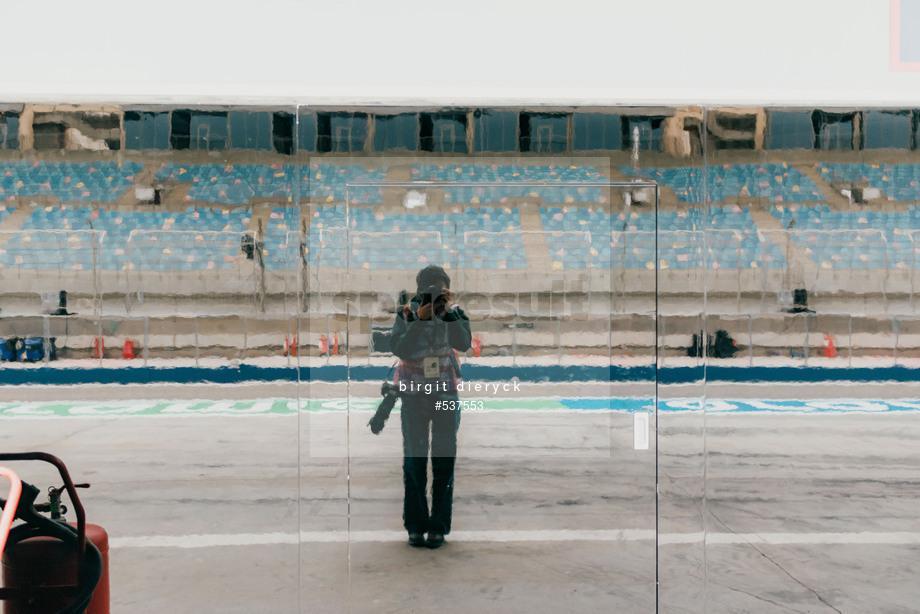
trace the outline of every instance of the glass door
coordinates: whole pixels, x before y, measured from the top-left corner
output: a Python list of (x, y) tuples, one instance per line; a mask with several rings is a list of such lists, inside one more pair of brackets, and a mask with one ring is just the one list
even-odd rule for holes
[[(580, 611), (627, 607), (632, 611), (654, 611), (657, 598), (656, 404), (657, 366), (656, 238), (657, 192), (654, 185), (609, 183), (604, 159), (509, 162), (490, 160), (375, 159), (373, 168), (364, 161), (310, 161), (312, 201), (303, 219), (309, 266), (304, 293), (310, 340), (319, 351), (309, 358), (309, 377), (302, 388), (305, 411), (301, 467), (302, 608), (340, 604), (328, 611), (376, 611), (437, 606), (441, 611), (559, 609), (576, 602)], [(395, 392), (393, 410), (379, 409), (383, 381)]]

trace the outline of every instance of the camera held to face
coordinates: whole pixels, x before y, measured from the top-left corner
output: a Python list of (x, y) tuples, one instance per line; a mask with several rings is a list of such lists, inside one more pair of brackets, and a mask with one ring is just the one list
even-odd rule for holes
[(420, 306), (432, 305), (432, 313), (439, 314), (445, 310), (448, 300), (450, 291), (448, 289), (434, 285), (430, 285), (421, 295), (421, 301)]

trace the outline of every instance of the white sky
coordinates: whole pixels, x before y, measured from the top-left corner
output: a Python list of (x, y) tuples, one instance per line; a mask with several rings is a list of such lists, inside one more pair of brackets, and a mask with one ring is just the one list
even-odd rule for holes
[(5, 101), (283, 102), (497, 104), (733, 103), (786, 104), (920, 105), (920, 72), (890, 71), (890, 0), (696, 0), (556, 0), (463, 0), (457, 3), (432, 0), (329, 0), (324, 2), (283, 0), (158, 0), (154, 2), (37, 0), (4, 4), (0, 96)]

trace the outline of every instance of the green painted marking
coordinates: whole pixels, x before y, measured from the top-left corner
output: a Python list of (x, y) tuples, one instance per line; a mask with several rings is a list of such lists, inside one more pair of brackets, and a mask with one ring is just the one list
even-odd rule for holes
[(172, 402), (159, 402), (145, 409), (142, 413), (142, 415), (158, 415), (164, 412), (167, 408), (174, 406)]
[(292, 414), (296, 413), (296, 409), (292, 406), (293, 404), (292, 400), (288, 399), (275, 399), (272, 403), (269, 413), (284, 415)]
[[(62, 416), (67, 415), (73, 405), (74, 404), (44, 404), (35, 408), (35, 410), (43, 413), (51, 413)], [(23, 405), (18, 405), (13, 407), (19, 409), (24, 409)]]
[[(69, 403), (55, 402), (8, 403), (0, 404), (0, 418), (104, 417), (117, 416), (160, 416), (281, 415), (296, 415), (297, 411), (306, 412), (340, 412), (351, 411), (370, 412), (375, 410), (380, 401), (378, 397), (358, 398), (302, 399), (281, 398), (235, 401), (196, 400), (178, 401), (154, 400), (132, 400), (119, 403), (86, 401)], [(467, 408), (473, 412), (480, 409), (492, 411), (498, 410), (535, 411), (566, 409), (565, 405), (556, 400), (533, 398), (515, 399), (503, 398), (499, 399), (482, 398), (478, 399), (461, 399), (467, 402)], [(397, 403), (396, 412), (401, 406)]]

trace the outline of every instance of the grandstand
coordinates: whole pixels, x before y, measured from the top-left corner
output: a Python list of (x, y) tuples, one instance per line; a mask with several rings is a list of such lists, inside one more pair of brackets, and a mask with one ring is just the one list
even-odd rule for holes
[[(863, 151), (819, 151), (832, 122), (852, 120), (827, 114), (764, 109), (713, 111), (710, 133), (695, 132), (701, 115), (694, 109), (651, 110), (626, 108), (555, 115), (506, 110), (488, 119), (422, 111), (379, 119), (374, 110), (335, 111), (298, 109), (298, 136), (284, 120), (285, 109), (211, 111), (197, 119), (196, 111), (168, 108), (145, 115), (127, 109), (120, 147), (102, 151), (60, 151), (31, 136), (28, 122), (19, 121), (17, 148), (0, 154), (0, 267), (7, 313), (38, 314), (50, 293), (63, 288), (97, 314), (138, 317), (195, 312), (230, 318), (290, 315), (291, 304), (311, 315), (336, 308), (336, 294), (360, 287), (358, 302), (370, 318), (386, 319), (386, 301), (379, 296), (405, 286), (413, 271), (430, 262), (447, 267), (466, 287), (485, 292), (585, 295), (588, 312), (640, 313), (650, 292), (671, 299), (662, 308), (693, 312), (704, 294), (717, 312), (739, 315), (782, 312), (793, 290), (804, 287), (833, 311), (858, 296), (867, 314), (891, 308), (912, 314), (920, 192), (913, 150), (876, 149), (868, 162)], [(210, 140), (174, 133), (176, 118), (207, 127)], [(505, 142), (487, 133), (516, 116), (520, 139)], [(414, 121), (445, 127), (427, 131), (375, 137), (375, 131), (410, 127)], [(701, 164), (695, 148), (708, 142), (720, 163)], [(272, 127), (271, 145), (245, 135), (263, 125)], [(643, 186), (649, 181), (660, 187), (657, 204)], [(560, 138), (558, 117), (568, 118), (568, 133)], [(462, 142), (468, 154), (444, 158)], [(877, 130), (876, 115), (859, 130)], [(157, 130), (133, 132), (147, 120)], [(594, 138), (602, 128), (611, 138)]]

